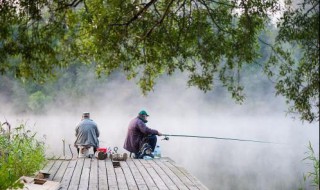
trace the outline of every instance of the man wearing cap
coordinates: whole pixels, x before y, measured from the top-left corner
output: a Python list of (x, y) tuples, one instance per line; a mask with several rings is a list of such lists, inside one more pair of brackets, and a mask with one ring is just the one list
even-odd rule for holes
[(88, 148), (93, 147), (95, 153), (99, 145), (98, 136), (99, 138), (99, 131), (96, 123), (91, 119), (90, 118), (90, 113), (86, 112), (84, 112), (82, 116), (82, 120), (81, 121), (76, 127), (75, 132), (76, 130), (75, 137), (76, 135), (76, 140), (74, 144), (77, 149), (79, 154), (79, 146), (84, 146)]
[(148, 122), (147, 117), (149, 116), (146, 111), (142, 110), (142, 112), (141, 110), (136, 118), (135, 118), (129, 123), (128, 130), (124, 145), (124, 149), (125, 149), (130, 152), (135, 154), (135, 158), (139, 158), (139, 150), (141, 145), (146, 142), (152, 147), (152, 151), (154, 151), (157, 142), (157, 138), (156, 135), (161, 136), (162, 134), (158, 131), (147, 127), (146, 124)]

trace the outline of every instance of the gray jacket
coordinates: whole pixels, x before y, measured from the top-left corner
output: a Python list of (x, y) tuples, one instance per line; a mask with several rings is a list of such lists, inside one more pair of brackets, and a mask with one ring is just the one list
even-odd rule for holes
[(99, 135), (99, 131), (97, 125), (93, 120), (89, 119), (83, 119), (77, 126), (75, 132), (76, 130), (76, 137), (75, 146), (88, 146), (99, 147), (99, 143), (98, 139)]

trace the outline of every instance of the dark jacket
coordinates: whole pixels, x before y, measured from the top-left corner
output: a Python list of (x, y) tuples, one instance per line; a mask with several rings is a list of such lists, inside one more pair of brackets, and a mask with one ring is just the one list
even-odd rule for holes
[(153, 129), (148, 128), (144, 122), (143, 121), (143, 120), (138, 117), (132, 120), (129, 125), (126, 140), (125, 138), (124, 149), (125, 149), (130, 152), (135, 153), (139, 152), (139, 147), (140, 143), (144, 137), (151, 134), (158, 135), (158, 131)]

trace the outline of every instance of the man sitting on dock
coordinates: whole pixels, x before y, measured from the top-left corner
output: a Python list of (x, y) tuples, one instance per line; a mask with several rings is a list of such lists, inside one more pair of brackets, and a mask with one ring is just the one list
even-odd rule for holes
[(157, 139), (156, 135), (161, 136), (162, 134), (158, 131), (147, 127), (146, 124), (148, 122), (147, 117), (149, 116), (146, 111), (142, 110), (142, 112), (141, 110), (136, 118), (135, 118), (129, 123), (128, 130), (124, 145), (124, 149), (125, 149), (131, 153), (134, 153), (135, 158), (142, 158), (143, 155), (140, 154), (142, 154), (141, 150), (142, 146), (146, 143), (151, 147), (152, 151), (154, 151), (157, 141)]
[(74, 144), (77, 149), (79, 155), (79, 150), (81, 145), (82, 146), (88, 149), (88, 148), (93, 147), (95, 153), (99, 145), (98, 136), (99, 138), (99, 131), (96, 123), (91, 119), (90, 118), (90, 113), (86, 112), (84, 112), (82, 116), (82, 120), (81, 121), (77, 126), (75, 130), (76, 131), (75, 136), (76, 134), (76, 140)]

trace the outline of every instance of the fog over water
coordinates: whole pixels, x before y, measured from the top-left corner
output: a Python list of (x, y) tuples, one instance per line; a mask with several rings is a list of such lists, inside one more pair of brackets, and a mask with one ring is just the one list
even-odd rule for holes
[(241, 189), (246, 190), (297, 189), (301, 187), (312, 189), (309, 185), (303, 182), (303, 173), (313, 167), (306, 161), (302, 161), (306, 156), (307, 147), (309, 140), (319, 156), (319, 123), (309, 124), (292, 118), (285, 113), (287, 108), (282, 97), (275, 97), (271, 87), (267, 93), (258, 91), (247, 92), (248, 96), (243, 105), (238, 105), (231, 99), (229, 94), (210, 92), (206, 94), (195, 88), (186, 88), (185, 77), (177, 75), (172, 78), (164, 78), (159, 80), (154, 91), (144, 97), (133, 81), (127, 81), (120, 77), (116, 77), (93, 92), (89, 92), (81, 101), (75, 102), (63, 94), (60, 94), (53, 106), (43, 115), (15, 115), (10, 102), (1, 102), (0, 121), (4, 121), (5, 117), (13, 126), (21, 121), (26, 122), (33, 130), (38, 132), (39, 137), (46, 136), (46, 142), (48, 146), (48, 155), (57, 154), (62, 154), (62, 139), (65, 139), (67, 145), (75, 142), (74, 131), (76, 124), (80, 121), (82, 112), (91, 112), (91, 117), (97, 124), (101, 133), (100, 142), (101, 147), (119, 147), (119, 152), (124, 152), (123, 145), (129, 121), (136, 116), (141, 109), (145, 109), (150, 115), (147, 125), (165, 134), (211, 136), (217, 137), (246, 139), (275, 142), (284, 144), (268, 144), (210, 139), (171, 137), (169, 141), (162, 141), (162, 136), (157, 139), (161, 147), (162, 155), (170, 158), (193, 174), (210, 189), (221, 190), (228, 190)]

